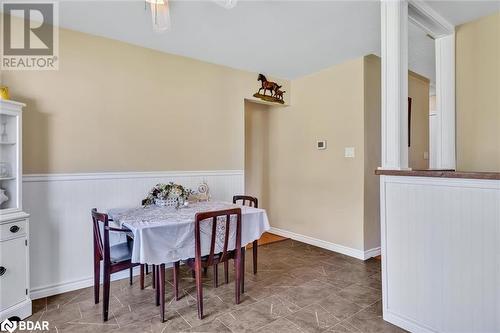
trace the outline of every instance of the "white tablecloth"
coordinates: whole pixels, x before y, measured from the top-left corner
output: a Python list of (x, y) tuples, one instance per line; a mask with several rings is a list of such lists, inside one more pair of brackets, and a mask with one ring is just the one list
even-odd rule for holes
[[(153, 206), (128, 209), (112, 209), (108, 212), (111, 218), (118, 224), (131, 230), (134, 236), (134, 244), (132, 254), (132, 262), (137, 263), (158, 264), (169, 263), (194, 257), (195, 245), (194, 236), (195, 214), (199, 212), (212, 211), (240, 207), (242, 211), (241, 231), (242, 237), (242, 246), (259, 239), (262, 234), (271, 228), (265, 210), (246, 206), (238, 206), (230, 203), (218, 202), (201, 202), (178, 209), (171, 207), (161, 207)], [(202, 223), (201, 235), (202, 255), (209, 254), (211, 228), (212, 222)], [(222, 251), (225, 226), (225, 217), (217, 223), (216, 252)], [(235, 246), (235, 219), (231, 219), (229, 245), (228, 249), (232, 250)]]

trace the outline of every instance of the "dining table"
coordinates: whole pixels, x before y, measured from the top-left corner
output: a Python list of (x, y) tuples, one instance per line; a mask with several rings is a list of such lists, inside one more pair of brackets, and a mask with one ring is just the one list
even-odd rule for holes
[[(121, 227), (129, 229), (134, 240), (132, 248), (132, 262), (144, 264), (167, 264), (195, 257), (195, 239), (194, 234), (196, 213), (237, 208), (241, 208), (241, 243), (242, 247), (260, 238), (263, 233), (271, 229), (265, 209), (237, 205), (232, 203), (220, 201), (206, 201), (202, 202), (190, 203), (186, 206), (172, 207), (151, 205), (143, 207), (121, 208), (108, 210), (109, 217)], [(201, 248), (202, 256), (210, 253), (211, 222), (203, 224), (201, 231)], [(217, 223), (216, 234), (216, 251), (222, 252), (225, 230), (225, 223)], [(235, 246), (236, 221), (231, 219), (230, 224), (229, 243), (228, 250), (233, 250)]]
[[(244, 249), (246, 245), (260, 238), (262, 234), (270, 229), (266, 211), (255, 207), (241, 206), (232, 203), (215, 201), (207, 201), (175, 206), (161, 206), (153, 205), (123, 209), (108, 209), (108, 215), (113, 222), (122, 228), (129, 230), (129, 236), (133, 238), (131, 259), (131, 263), (150, 264), (157, 265), (158, 269), (153, 269), (154, 280), (157, 285), (155, 295), (156, 305), (160, 307), (161, 321), (165, 320), (165, 266), (171, 263), (177, 265), (179, 261), (195, 258), (195, 234), (196, 214), (200, 213), (240, 208), (241, 212), (241, 250), (236, 248), (236, 230), (237, 220), (236, 215), (223, 215), (214, 220), (210, 219), (204, 223), (200, 224), (200, 240), (201, 256), (211, 254), (211, 238), (215, 229), (215, 253), (220, 253), (224, 251), (227, 224), (229, 226), (227, 250), (235, 250), (238, 258), (241, 254), (240, 267), (235, 264), (236, 276), (240, 276), (240, 280), (236, 284), (236, 302), (239, 302), (240, 289), (244, 293)], [(174, 287), (175, 299), (178, 299), (178, 290)], [(176, 273), (174, 273), (174, 284), (177, 279)], [(199, 286), (198, 294), (201, 295), (201, 286)], [(229, 225), (225, 219), (230, 218)], [(214, 230), (213, 226), (214, 221), (216, 225)], [(243, 274), (239, 274), (241, 268)], [(198, 302), (202, 302), (199, 297)]]

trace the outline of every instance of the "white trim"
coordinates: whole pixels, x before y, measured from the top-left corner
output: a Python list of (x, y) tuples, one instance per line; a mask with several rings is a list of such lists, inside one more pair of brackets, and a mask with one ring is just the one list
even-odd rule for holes
[(364, 251), (360, 250), (318, 239), (304, 235), (299, 234), (286, 230), (278, 228), (271, 227), (269, 232), (280, 236), (285, 237), (325, 249), (336, 252), (356, 258), (356, 259), (365, 260), (375, 256), (380, 255), (380, 247), (375, 248)]
[(425, 2), (421, 0), (408, 0), (408, 14), (410, 21), (423, 29), (427, 33), (434, 38), (439, 38), (450, 34), (454, 32), (454, 25), (445, 19), (440, 15), (431, 7)]
[(383, 318), (384, 320), (404, 329), (410, 332), (427, 333), (435, 333), (436, 331), (430, 329), (414, 322), (414, 321), (394, 313), (389, 310), (384, 309), (383, 314)]
[(408, 4), (406, 0), (381, 0), (381, 58), (382, 92), (381, 96), (382, 104), (381, 120), (382, 152), (382, 169), (408, 169), (408, 139), (407, 135), (408, 129), (408, 99)]
[(381, 255), (381, 246), (377, 247), (364, 251), (364, 259), (362, 260), (365, 260)]
[[(89, 277), (83, 279), (61, 283), (43, 287), (32, 289), (30, 290), (32, 300), (34, 300), (59, 294), (89, 287), (93, 285), (93, 277)], [(113, 281), (119, 279), (112, 275), (111, 280)]]
[[(385, 316), (388, 312), (388, 297), (387, 268), (387, 260), (384, 259), (387, 258), (387, 251), (386, 242), (387, 238), (386, 217), (386, 202), (385, 198), (386, 192), (386, 176), (380, 176), (380, 220), (381, 242), (381, 255), (384, 260), (381, 260), (382, 276), (382, 297), (383, 319), (389, 321), (390, 321), (389, 315)], [(395, 323), (392, 323), (398, 326), (400, 326)]]
[[(84, 278), (80, 279), (56, 284), (37, 288), (31, 290), (31, 299), (34, 300), (64, 293), (85, 288), (92, 287), (94, 283), (94, 279), (92, 275), (91, 277)], [(129, 278), (129, 271), (127, 268), (126, 270), (115, 273), (111, 275), (111, 281), (115, 281)], [(133, 270), (133, 276), (139, 276), (140, 274), (139, 266), (135, 266)], [(166, 264), (165, 267), (168, 268), (172, 267), (172, 264)], [(103, 280), (101, 275), (101, 285)], [(139, 282), (134, 282), (134, 284), (139, 284)], [(103, 270), (101, 267), (101, 273)]]
[(221, 176), (244, 175), (244, 170), (211, 170), (209, 171), (163, 171), (141, 172), (111, 172), (89, 173), (64, 173), (34, 174), (27, 174), (23, 175), (23, 182), (38, 182), (61, 181), (101, 180), (116, 179), (158, 178), (168, 177), (205, 176)]
[(31, 299), (26, 299), (19, 303), (0, 312), (0, 322), (4, 320), (13, 316), (16, 316), (22, 319), (24, 319), (32, 315), (32, 303)]
[(395, 183), (399, 184), (420, 185), (434, 186), (447, 187), (470, 188), (485, 189), (491, 189), (496, 190), (500, 189), (500, 181), (493, 179), (473, 179), (455, 178), (433, 177), (423, 177), (401, 176), (382, 176), (385, 183)]
[(17, 111), (22, 111), (22, 108), (26, 106), (26, 104), (24, 103), (18, 102), (11, 100), (0, 99), (0, 107), (3, 111), (5, 109)]
[(435, 39), (436, 83), (436, 107), (437, 113), (436, 120), (436, 139), (431, 149), (436, 152), (430, 156), (435, 156), (435, 160), (431, 159), (430, 164), (433, 168), (444, 169), (456, 169), (455, 106), (455, 26), (441, 16), (426, 3), (420, 0), (408, 0), (408, 12), (409, 20), (420, 27)]
[(435, 39), (436, 75), (436, 99), (437, 119), (436, 151), (436, 160), (433, 164), (440, 169), (456, 169), (455, 126), (455, 33)]

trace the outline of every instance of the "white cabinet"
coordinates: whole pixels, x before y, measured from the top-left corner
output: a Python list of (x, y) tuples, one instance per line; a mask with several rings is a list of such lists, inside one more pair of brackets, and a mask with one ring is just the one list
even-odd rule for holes
[[(27, 300), (28, 291), (26, 289), (27, 272), (26, 261), (27, 253), (25, 236), (7, 241), (0, 242), (0, 255), (1, 269), (0, 274), (2, 274), (0, 278), (0, 309), (7, 309)], [(17, 260), (23, 257), (23, 260)]]
[(29, 215), (22, 211), (22, 198), (21, 194), (22, 180), (22, 108), (26, 105), (12, 101), (0, 100), (0, 322), (6, 318), (17, 317), (23, 319), (31, 315), (32, 309), (29, 289)]

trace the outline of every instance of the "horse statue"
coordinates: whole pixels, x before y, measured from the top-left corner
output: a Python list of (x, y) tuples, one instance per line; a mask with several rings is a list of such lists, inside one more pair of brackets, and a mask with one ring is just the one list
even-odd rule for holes
[(258, 81), (261, 81), (261, 87), (258, 91), (258, 94), (260, 94), (260, 92), (263, 88), (264, 90), (264, 95), (266, 95), (266, 91), (268, 90), (271, 92), (271, 96), (274, 96), (272, 95), (282, 87), (277, 84), (277, 83), (270, 81), (268, 81), (266, 77), (262, 74), (259, 74), (258, 77)]
[(287, 92), (285, 91), (283, 91), (279, 89), (275, 92), (274, 98), (275, 96), (278, 99), (283, 101), (283, 94)]

